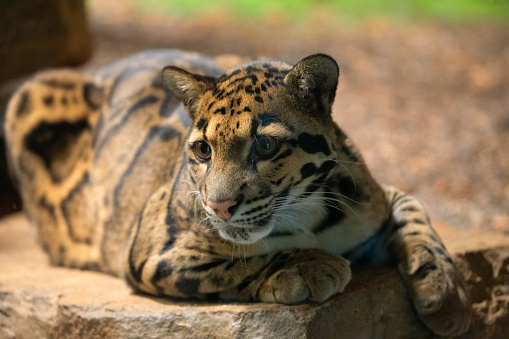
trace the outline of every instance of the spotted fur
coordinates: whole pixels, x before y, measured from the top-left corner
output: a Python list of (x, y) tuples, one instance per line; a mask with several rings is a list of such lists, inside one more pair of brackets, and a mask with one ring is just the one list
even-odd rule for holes
[(310, 56), (293, 65), (267, 60), (252, 62), (224, 72), (223, 61), (201, 55), (174, 51), (149, 51), (124, 59), (93, 74), (64, 70), (41, 73), (20, 88), (10, 102), (6, 124), (10, 160), (19, 180), (26, 211), (39, 230), (40, 239), (54, 264), (98, 270), (124, 277), (134, 289), (154, 295), (193, 298), (290, 303), (322, 301), (343, 290), (350, 279), (349, 263), (397, 262), (419, 317), (437, 334), (459, 334), (466, 330), (469, 323), (470, 303), (467, 290), (441, 240), (433, 230), (425, 210), (416, 199), (393, 188), (380, 186), (372, 177), (354, 144), (333, 121), (331, 115), (340, 70), (332, 58), (321, 54)]

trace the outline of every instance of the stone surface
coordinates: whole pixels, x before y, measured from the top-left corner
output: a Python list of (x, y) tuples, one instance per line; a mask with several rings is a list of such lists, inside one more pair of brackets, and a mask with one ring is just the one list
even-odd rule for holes
[[(408, 338), (433, 337), (414, 315), (403, 285), (395, 269), (389, 268), (377, 268), (354, 273), (354, 279), (342, 295), (335, 296), (323, 304), (289, 306), (270, 304), (211, 303), (165, 299), (133, 294), (121, 279), (98, 273), (49, 266), (45, 255), (37, 244), (35, 231), (22, 215), (14, 215), (0, 221), (0, 338), (240, 338)], [(506, 338), (509, 331), (509, 237), (496, 233), (459, 233), (449, 226), (440, 224), (436, 227), (453, 253), (464, 253), (456, 257), (468, 280), (474, 302), (474, 319), (470, 330), (462, 337), (469, 338)]]

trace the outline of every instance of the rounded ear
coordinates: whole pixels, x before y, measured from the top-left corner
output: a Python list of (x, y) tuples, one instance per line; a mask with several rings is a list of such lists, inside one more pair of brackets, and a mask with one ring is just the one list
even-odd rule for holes
[(305, 58), (298, 62), (286, 76), (284, 80), (287, 88), (296, 101), (297, 105), (303, 107), (311, 113), (319, 116), (325, 114), (330, 115), (337, 88), (340, 70), (337, 64), (333, 58), (324, 54), (315, 54)]
[(183, 103), (192, 119), (197, 108), (199, 100), (204, 93), (208, 90), (214, 88), (216, 81), (214, 78), (191, 73), (175, 66), (166, 66), (162, 72), (162, 78), (164, 86), (170, 90), (176, 97), (179, 100)]

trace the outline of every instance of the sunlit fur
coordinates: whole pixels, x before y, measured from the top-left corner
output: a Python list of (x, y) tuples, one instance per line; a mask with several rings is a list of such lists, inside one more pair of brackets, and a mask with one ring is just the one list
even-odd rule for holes
[[(124, 277), (135, 290), (157, 296), (285, 303), (321, 302), (344, 290), (351, 277), (350, 265), (396, 262), (418, 316), (435, 334), (448, 335), (463, 333), (468, 327), (471, 307), (467, 288), (422, 206), (414, 197), (375, 181), (350, 138), (333, 122), (331, 114), (339, 77), (339, 67), (329, 55), (317, 54), (305, 58), (294, 65), (266, 60), (236, 66), (241, 60), (174, 51), (147, 51), (119, 61), (92, 74), (68, 70), (42, 72), (20, 87), (9, 103), (5, 126), (10, 164), (18, 180), (25, 210), (38, 229), (40, 241), (53, 264), (96, 270)], [(255, 145), (266, 136), (278, 139), (276, 150), (262, 156)], [(192, 145), (199, 140), (211, 147), (211, 154), (198, 158)], [(229, 205), (227, 212), (211, 209), (223, 203)]]

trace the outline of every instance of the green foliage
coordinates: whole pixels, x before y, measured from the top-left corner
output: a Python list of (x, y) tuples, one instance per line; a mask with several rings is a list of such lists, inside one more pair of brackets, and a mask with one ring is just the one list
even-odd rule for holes
[(215, 11), (228, 11), (241, 20), (257, 20), (271, 13), (284, 14), (288, 19), (297, 20), (307, 17), (315, 10), (321, 9), (336, 16), (340, 19), (351, 21), (360, 21), (374, 17), (383, 17), (393, 21), (406, 22), (432, 20), (461, 22), (482, 21), (496, 21), (509, 23), (509, 0), (214, 0), (210, 1), (204, 0), (128, 0), (147, 13), (160, 12), (180, 16), (197, 15)]

